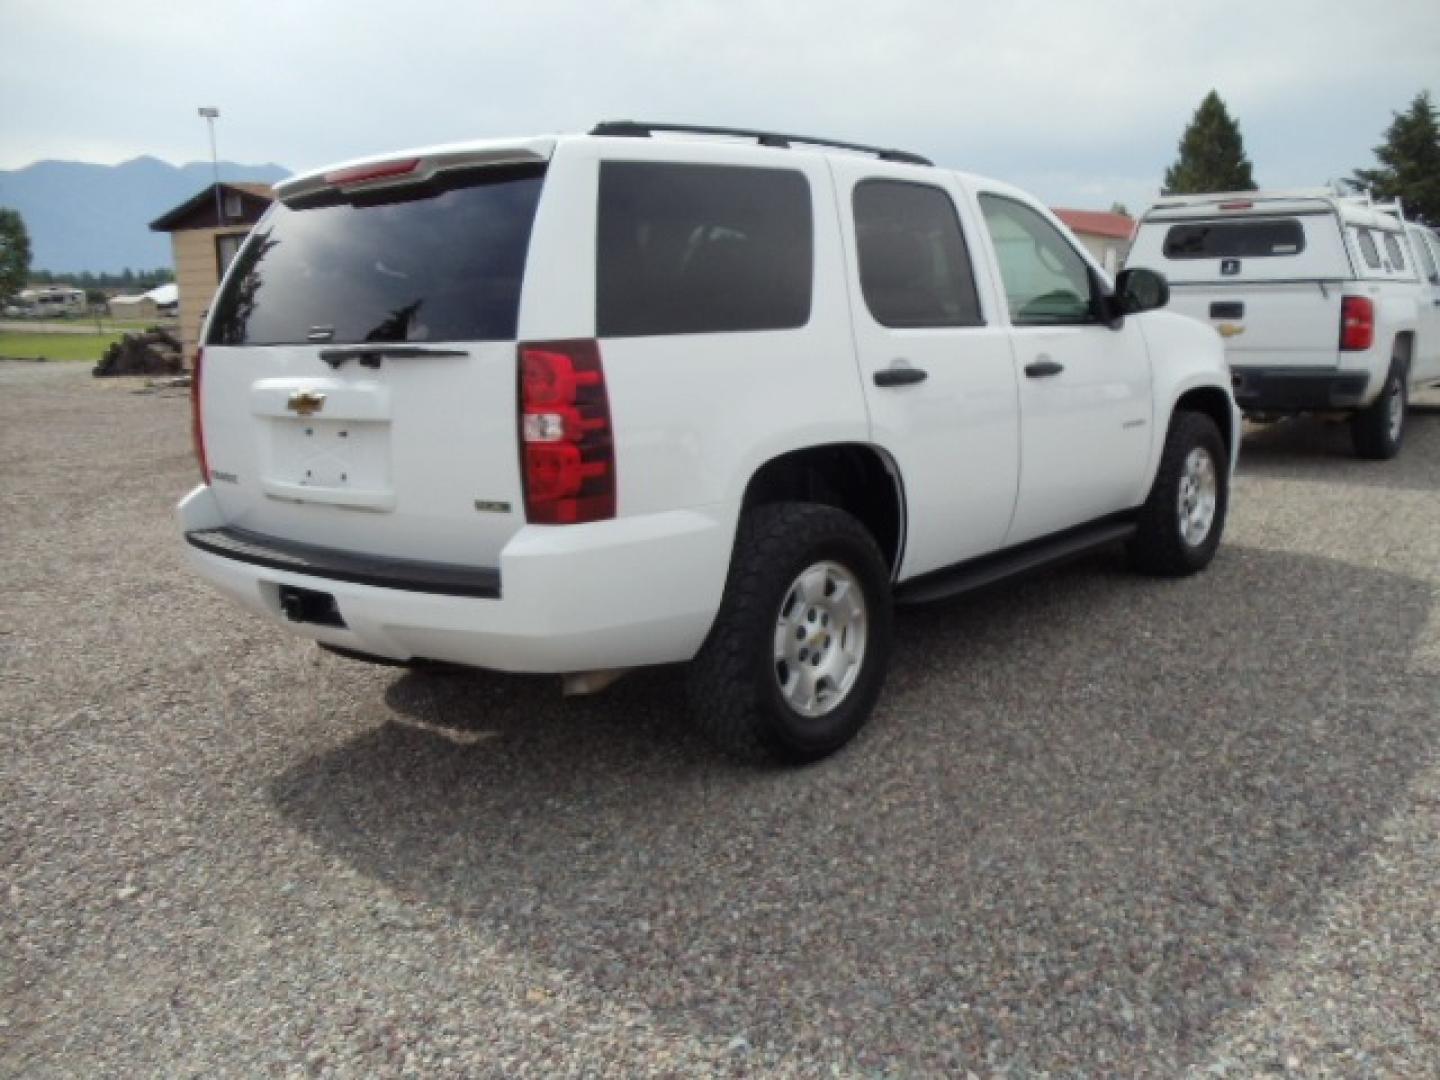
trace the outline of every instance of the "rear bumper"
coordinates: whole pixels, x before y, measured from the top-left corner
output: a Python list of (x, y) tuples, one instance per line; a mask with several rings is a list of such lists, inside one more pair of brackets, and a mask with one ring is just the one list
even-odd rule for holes
[[(176, 508), (190, 565), (215, 588), (244, 607), (299, 634), (333, 646), (396, 660), (423, 658), (507, 671), (563, 673), (690, 660), (703, 642), (721, 601), (735, 521), (719, 507), (676, 511), (578, 526), (522, 528), (502, 551), (499, 568), (467, 571), (491, 592), (456, 595), (455, 581), (463, 582), (466, 569), (392, 559), (368, 559), (227, 530), (209, 487), (197, 487)], [(332, 595), (344, 627), (290, 621), (281, 610), (281, 586), (320, 591)]]
[(1246, 413), (1276, 413), (1354, 409), (1363, 405), (1369, 386), (1371, 376), (1365, 371), (1342, 370), (1318, 370), (1301, 368), (1231, 366), (1233, 393), (1238, 406)]

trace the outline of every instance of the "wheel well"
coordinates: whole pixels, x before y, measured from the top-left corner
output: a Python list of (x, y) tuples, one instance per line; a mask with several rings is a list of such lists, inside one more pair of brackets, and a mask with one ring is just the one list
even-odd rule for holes
[(1182, 395), (1176, 404), (1175, 411), (1185, 410), (1200, 413), (1209, 417), (1214, 421), (1222, 434), (1227, 450), (1233, 451), (1236, 434), (1234, 427), (1234, 416), (1228, 395), (1222, 390), (1216, 387), (1200, 387), (1189, 391)]
[(1397, 334), (1392, 354), (1392, 358), (1401, 359), (1406, 364), (1407, 370), (1413, 356), (1414, 336), (1414, 331), (1403, 331)]
[(829, 505), (851, 514), (869, 530), (892, 572), (898, 564), (903, 532), (903, 498), (899, 477), (876, 448), (861, 444), (837, 444), (805, 448), (787, 453), (765, 463), (753, 475), (744, 494), (743, 508), (780, 501), (800, 501)]

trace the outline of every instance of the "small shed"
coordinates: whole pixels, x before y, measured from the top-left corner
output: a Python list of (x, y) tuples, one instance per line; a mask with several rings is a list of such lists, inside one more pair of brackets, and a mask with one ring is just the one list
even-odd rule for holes
[(186, 357), (191, 357), (199, 343), (199, 331), (225, 269), (252, 228), (274, 199), (273, 190), (267, 184), (246, 182), (222, 182), (209, 186), (151, 223), (151, 230), (171, 234), (176, 280), (181, 337)]
[(158, 310), (153, 300), (143, 294), (137, 295), (119, 295), (111, 297), (107, 302), (108, 311), (113, 318), (131, 320), (146, 320), (158, 318)]
[(1113, 275), (1122, 267), (1128, 254), (1136, 223), (1133, 219), (1124, 214), (1114, 212), (1053, 208), (1054, 214), (1064, 222), (1107, 272)]

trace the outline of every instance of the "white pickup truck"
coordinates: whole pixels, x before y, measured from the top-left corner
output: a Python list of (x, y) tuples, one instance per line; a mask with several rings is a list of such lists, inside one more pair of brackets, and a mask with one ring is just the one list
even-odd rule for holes
[(1365, 458), (1393, 458), (1401, 446), (1410, 391), (1440, 384), (1440, 245), (1430, 230), (1404, 222), (1399, 206), (1374, 204), (1368, 197), (1339, 195), (1327, 189), (1303, 190), (1175, 196), (1160, 200), (1142, 216), (1127, 265), (1161, 270), (1172, 287), (1170, 309), (1210, 323), (1225, 339), (1236, 401), (1249, 418), (1264, 421), (1300, 411), (1349, 414), (1356, 453)]

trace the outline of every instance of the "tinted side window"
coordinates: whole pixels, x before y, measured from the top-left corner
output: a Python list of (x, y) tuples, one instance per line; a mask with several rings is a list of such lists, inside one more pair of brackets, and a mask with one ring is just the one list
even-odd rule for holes
[(1301, 222), (1295, 219), (1247, 219), (1243, 220), (1194, 222), (1174, 225), (1168, 230), (1162, 252), (1167, 259), (1242, 258), (1292, 256), (1303, 252), (1306, 243)]
[(916, 327), (973, 326), (982, 323), (970, 259), (953, 201), (943, 189), (921, 184), (878, 179), (863, 181), (856, 186), (852, 197), (862, 292), (871, 315), (882, 325), (899, 328)]
[(1013, 325), (1050, 325), (1093, 321), (1089, 266), (1059, 230), (1033, 209), (1008, 197), (980, 195), (980, 204), (995, 247)]
[(597, 250), (597, 335), (608, 337), (790, 329), (809, 321), (813, 271), (813, 220), (809, 183), (801, 172), (781, 169), (640, 162), (603, 162), (600, 169)]
[(1369, 229), (1357, 228), (1356, 233), (1358, 244), (1365, 262), (1369, 268), (1378, 269), (1382, 266), (1377, 246)]
[(1394, 234), (1386, 233), (1384, 237), (1384, 245), (1392, 267), (1396, 270), (1404, 270), (1406, 265), (1398, 239)]
[(328, 343), (503, 340), (515, 337), (522, 278), (531, 229), (543, 182), (543, 170), (528, 168), (439, 176), (431, 182), (368, 195), (340, 196), (333, 192), (312, 198), (302, 210), (276, 203), (242, 246), (217, 302), (208, 342), (223, 345), (306, 344), (314, 330)]

